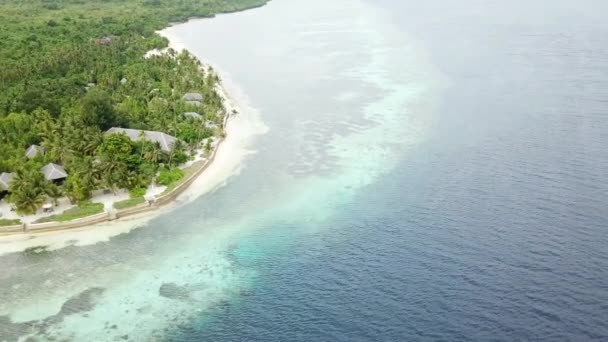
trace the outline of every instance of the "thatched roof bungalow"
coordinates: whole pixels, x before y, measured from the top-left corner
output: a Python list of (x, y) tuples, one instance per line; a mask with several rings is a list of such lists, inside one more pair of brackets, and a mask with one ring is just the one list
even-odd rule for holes
[(198, 107), (202, 105), (202, 102), (200, 101), (185, 101), (185, 103), (189, 105)]
[(205, 122), (205, 126), (210, 129), (215, 129), (219, 127), (216, 123), (210, 120), (208, 120)]
[(186, 93), (181, 99), (187, 102), (191, 101), (195, 101), (202, 102), (203, 100), (203, 95), (199, 93), (195, 93), (191, 92), (193, 93)]
[(10, 182), (12, 181), (14, 175), (12, 173), (8, 173), (4, 172), (0, 174), (0, 192), (4, 191), (8, 191), (10, 186)]
[(43, 155), (45, 154), (45, 150), (43, 147), (36, 145), (32, 145), (26, 150), (25, 155), (27, 158), (32, 159), (38, 156), (39, 155)]
[(186, 115), (184, 116), (191, 117), (197, 119), (202, 119), (202, 116), (199, 114), (195, 112), (187, 112), (183, 114)]
[(46, 179), (50, 181), (60, 181), (65, 179), (68, 175), (63, 166), (57, 164), (51, 163), (48, 164), (41, 168), (41, 170), (45, 178)]
[(166, 152), (172, 151), (177, 138), (161, 132), (132, 129), (113, 127), (108, 130), (105, 134), (124, 134), (128, 137), (133, 141), (139, 141), (142, 137), (146, 140), (153, 142), (159, 143), (162, 150)]

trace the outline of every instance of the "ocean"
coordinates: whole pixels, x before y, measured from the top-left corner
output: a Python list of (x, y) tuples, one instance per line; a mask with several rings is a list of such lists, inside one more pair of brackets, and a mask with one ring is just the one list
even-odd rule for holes
[(373, 0), (273, 0), (265, 7), (177, 25), (166, 30), (195, 55), (217, 67), (231, 92), (248, 112), (257, 113), (268, 130), (253, 141), (239, 173), (230, 177), (224, 186), (156, 218), (140, 228), (96, 244), (51, 250), (43, 246), (0, 256), (0, 341), (21, 339), (91, 341), (591, 341), (608, 340), (608, 213), (608, 23), (604, 18), (608, 5), (601, 1)]

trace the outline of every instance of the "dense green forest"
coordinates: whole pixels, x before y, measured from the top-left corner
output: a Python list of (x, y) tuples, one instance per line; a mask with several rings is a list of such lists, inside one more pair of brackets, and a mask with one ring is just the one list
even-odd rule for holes
[[(201, 73), (199, 62), (189, 54), (176, 52), (144, 58), (148, 50), (166, 48), (168, 41), (154, 33), (171, 22), (182, 21), (190, 17), (208, 17), (217, 13), (235, 11), (263, 5), (267, 0), (97, 0), (0, 0), (0, 171), (14, 174), (7, 199), (22, 213), (31, 213), (37, 210), (48, 197), (56, 198), (65, 194), (74, 202), (86, 201), (94, 189), (101, 188), (140, 190), (148, 185), (157, 174), (187, 160), (191, 149), (198, 147), (202, 140), (220, 133), (223, 111), (222, 99), (214, 92), (218, 78), (213, 72)], [(179, 139), (172, 152), (163, 151), (158, 144), (147, 141), (133, 142), (124, 135), (103, 133), (114, 126), (164, 132)], [(64, 184), (58, 186), (41, 177), (40, 167), (50, 162), (63, 165), (68, 174)], [(200, 107), (180, 100), (187, 92), (201, 93), (205, 99)], [(34, 158), (27, 158), (24, 153), (30, 145), (41, 145), (47, 152)], [(202, 118), (186, 116), (184, 112), (198, 112)]]

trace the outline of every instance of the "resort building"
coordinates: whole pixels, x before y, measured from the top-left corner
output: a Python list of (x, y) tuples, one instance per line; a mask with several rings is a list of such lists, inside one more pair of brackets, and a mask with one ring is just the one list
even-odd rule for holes
[(185, 116), (192, 117), (198, 119), (202, 119), (202, 116), (199, 114), (195, 112), (188, 112), (184, 113)]
[(45, 178), (46, 179), (50, 181), (56, 182), (60, 182), (66, 179), (68, 175), (63, 167), (63, 166), (57, 164), (51, 163), (48, 164), (41, 168), (41, 170)]
[(159, 143), (160, 146), (163, 151), (168, 152), (172, 151), (177, 138), (174, 137), (161, 132), (132, 129), (113, 127), (108, 130), (105, 134), (124, 134), (128, 137), (133, 141), (138, 141), (143, 138), (148, 141)]
[(186, 104), (189, 104), (195, 106), (199, 106), (202, 104), (203, 98), (202, 94), (198, 93), (186, 93), (182, 98), (183, 102), (184, 100)]
[(45, 154), (45, 150), (43, 147), (36, 145), (32, 145), (26, 150), (25, 155), (28, 159), (32, 159), (40, 155), (44, 155)]
[(197, 101), (201, 102), (203, 101), (203, 97), (202, 94), (198, 93), (186, 93), (182, 98), (182, 100), (187, 101)]
[(12, 173), (8, 173), (4, 172), (0, 174), (0, 192), (4, 192), (9, 190), (10, 184), (13, 178), (13, 174)]

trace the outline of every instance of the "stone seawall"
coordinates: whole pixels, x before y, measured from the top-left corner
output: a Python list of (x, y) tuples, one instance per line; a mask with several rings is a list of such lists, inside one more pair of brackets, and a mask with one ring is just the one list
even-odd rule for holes
[(111, 218), (108, 212), (105, 212), (97, 214), (65, 222), (55, 222), (39, 223), (25, 224), (25, 228), (24, 232), (37, 232), (52, 231), (60, 229), (66, 229), (77, 228), (107, 221)]
[(0, 227), (0, 235), (2, 235), (4, 233), (10, 233), (23, 232), (25, 229), (25, 225), (23, 224), (17, 224), (19, 225), (1, 226)]

